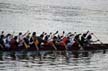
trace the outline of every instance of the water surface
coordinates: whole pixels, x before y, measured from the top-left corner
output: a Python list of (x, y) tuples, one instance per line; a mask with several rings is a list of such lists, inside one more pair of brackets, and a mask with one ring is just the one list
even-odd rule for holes
[[(59, 54), (62, 52), (60, 52), (56, 54), (47, 54), (44, 58), (40, 59), (40, 57), (36, 56), (34, 57), (36, 58), (32, 58), (32, 56), (28, 56), (28, 58), (23, 56), (23, 58), (19, 57), (19, 55), (17, 55), (16, 53), (17, 58), (13, 60), (12, 61), (12, 56), (8, 55), (5, 54), (8, 52), (3, 52), (2, 55), (3, 53), (2, 57), (2, 61), (0, 61), (0, 71), (44, 71), (42, 70), (47, 71), (80, 71), (78, 70), (83, 71), (107, 71), (108, 67), (108, 52), (103, 53), (103, 50), (99, 50), (101, 51), (94, 51), (84, 52), (86, 51), (82, 52), (66, 52), (69, 54), (65, 55), (66, 56)], [(23, 55), (20, 55), (20, 57), (21, 56)]]

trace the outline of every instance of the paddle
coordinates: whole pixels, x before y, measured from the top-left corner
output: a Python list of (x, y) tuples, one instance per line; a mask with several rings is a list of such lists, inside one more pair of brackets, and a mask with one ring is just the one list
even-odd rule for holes
[(53, 34), (57, 34), (59, 32), (57, 31)]
[(55, 45), (53, 44), (52, 43), (53, 48), (57, 51), (57, 49)]
[(104, 43), (100, 40), (98, 38), (94, 33), (91, 33), (97, 40), (98, 41), (102, 44)]
[[(96, 35), (92, 33), (93, 36), (100, 42), (102, 46), (106, 47), (108, 46), (104, 45), (102, 41), (100, 41)], [(107, 50), (103, 49), (103, 53), (106, 53), (106, 51)]]
[(38, 52), (39, 50), (39, 46), (38, 48), (39, 41), (36, 39), (34, 42), (35, 46), (37, 50)]

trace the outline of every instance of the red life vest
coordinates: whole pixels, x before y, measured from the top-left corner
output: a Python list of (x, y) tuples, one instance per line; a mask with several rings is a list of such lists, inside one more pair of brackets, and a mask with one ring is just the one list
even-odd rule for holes
[(67, 36), (66, 38), (65, 36), (62, 41), (60, 43), (61, 46), (65, 46), (67, 44), (68, 40)]
[(15, 39), (11, 39), (10, 43), (11, 49), (16, 49), (17, 47), (17, 41), (16, 43)]

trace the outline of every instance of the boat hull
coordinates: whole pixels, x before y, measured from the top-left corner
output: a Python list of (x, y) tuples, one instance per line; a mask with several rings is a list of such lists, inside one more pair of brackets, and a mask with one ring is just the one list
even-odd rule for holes
[[(92, 44), (88, 46), (82, 46), (84, 47), (80, 46), (73, 46), (69, 48), (65, 47), (61, 46), (63, 47), (59, 46), (57, 46), (56, 49), (52, 47), (46, 46), (41, 46), (38, 50), (35, 48), (29, 48), (15, 49), (10, 49), (12, 48), (8, 49), (1, 49), (0, 51), (56, 51), (54, 50), (59, 51), (66, 51), (64, 50), (71, 51), (77, 51), (82, 49), (83, 50), (95, 50), (108, 49), (108, 44)], [(66, 50), (66, 48), (67, 48), (67, 49)]]

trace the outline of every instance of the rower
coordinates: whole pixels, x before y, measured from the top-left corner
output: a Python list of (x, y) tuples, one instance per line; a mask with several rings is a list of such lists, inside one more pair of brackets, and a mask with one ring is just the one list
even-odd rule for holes
[(3, 30), (0, 35), (0, 38), (2, 35), (3, 39), (5, 37), (4, 32)]
[(15, 51), (18, 46), (17, 37), (16, 35), (15, 37), (11, 39), (10, 44), (11, 50), (14, 50)]
[(86, 42), (86, 38), (89, 32), (88, 30), (85, 34), (84, 32), (83, 35), (81, 37), (81, 46), (85, 46)]
[(4, 37), (5, 36), (1, 35), (0, 40), (0, 50), (3, 50), (5, 46), (4, 41), (4, 39), (3, 41)]
[(67, 44), (68, 49), (71, 50), (72, 45), (75, 43), (74, 38), (75, 37), (74, 34), (71, 34), (69, 37), (69, 42)]
[(5, 50), (10, 50), (10, 42), (13, 37), (11, 34), (7, 34), (5, 40)]
[(100, 40), (93, 41), (92, 38), (93, 33), (90, 33), (87, 37), (85, 43), (86, 41), (86, 45), (89, 46), (91, 46), (89, 45), (93, 42), (96, 42)]
[(28, 35), (29, 31), (28, 31), (24, 34), (22, 34), (22, 32), (19, 33), (18, 38), (18, 50), (26, 49), (24, 47), (24, 38)]
[(29, 41), (30, 43), (30, 33), (28, 33), (28, 34), (24, 39), (24, 45), (26, 49), (30, 48)]
[(74, 41), (74, 42), (72, 46), (73, 48), (71, 49), (75, 50), (73, 49), (78, 50), (81, 49), (79, 48), (83, 46), (81, 46), (80, 35), (82, 34), (77, 34), (76, 36), (75, 34)]
[(45, 41), (43, 40), (44, 34), (39, 35), (41, 36), (36, 37), (38, 42), (37, 46), (40, 47), (41, 47), (41, 44), (42, 46)]
[(30, 44), (29, 42), (30, 46), (29, 50), (38, 50), (39, 49), (37, 45), (38, 45), (38, 42), (36, 38), (36, 32), (33, 32), (31, 37), (30, 40)]

